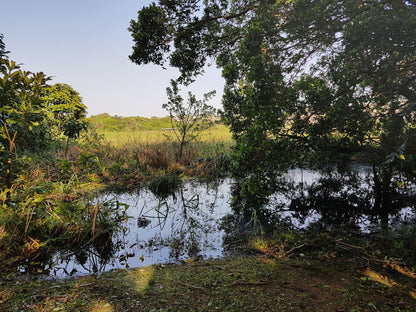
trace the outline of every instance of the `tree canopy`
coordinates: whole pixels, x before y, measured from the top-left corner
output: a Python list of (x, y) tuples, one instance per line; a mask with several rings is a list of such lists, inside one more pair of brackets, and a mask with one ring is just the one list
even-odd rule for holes
[(9, 60), (2, 60), (3, 67), (0, 72), (0, 124), (1, 124), (0, 137), (3, 145), (7, 145), (7, 132), (13, 136), (16, 134), (16, 146), (25, 149), (32, 149), (42, 148), (47, 141), (48, 137), (48, 128), (46, 125), (47, 114), (45, 110), (45, 106), (41, 96), (41, 92), (49, 79), (43, 72), (33, 73), (21, 70), (20, 65), (13, 61)]
[(69, 138), (77, 138), (80, 132), (86, 129), (87, 124), (85, 119), (86, 117), (86, 106), (82, 103), (82, 99), (77, 91), (75, 91), (70, 85), (58, 83), (44, 88), (42, 92), (42, 98), (46, 105), (48, 111), (50, 111), (53, 115), (52, 119), (60, 131)]
[(35, 73), (22, 70), (20, 65), (6, 57), (5, 45), (0, 35), (0, 167), (0, 171), (5, 179), (5, 184), (9, 186), (12, 180), (12, 156), (14, 152), (24, 153), (50, 149), (53, 141), (61, 139), (59, 135), (64, 134), (68, 139), (77, 137), (82, 130), (86, 128), (86, 108), (77, 92), (67, 85), (63, 84), (47, 85), (50, 78), (41, 72)]
[(227, 1), (169, 1), (161, 0), (139, 10), (137, 21), (133, 20), (129, 29), (132, 33), (134, 44), (130, 59), (137, 64), (155, 63), (162, 65), (167, 62), (181, 71), (180, 82), (189, 83), (203, 71), (204, 66), (213, 59), (221, 69), (226, 82), (223, 101), (225, 119), (230, 126), (237, 143), (235, 151), (235, 176), (250, 176), (244, 183), (243, 189), (254, 196), (268, 195), (275, 186), (277, 172), (291, 165), (298, 165), (302, 162), (325, 164), (343, 163), (359, 154), (374, 165), (374, 180), (377, 196), (387, 199), (394, 170), (401, 169), (414, 176), (414, 162), (416, 151), (415, 133), (416, 99), (416, 5), (414, 1), (359, 0), (325, 0), (261, 1), (249, 0)]

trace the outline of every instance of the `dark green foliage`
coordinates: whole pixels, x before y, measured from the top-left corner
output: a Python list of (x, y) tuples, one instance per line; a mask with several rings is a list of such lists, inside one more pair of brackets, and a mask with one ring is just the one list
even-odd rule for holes
[(68, 85), (58, 83), (54, 85), (46, 87), (42, 90), (42, 99), (45, 103), (47, 112), (50, 112), (50, 122), (57, 130), (56, 136), (63, 134), (66, 138), (66, 144), (65, 155), (67, 155), (69, 140), (78, 138), (81, 132), (87, 129), (86, 112), (86, 107), (82, 102), (82, 100), (78, 92)]
[[(163, 33), (159, 32), (158, 43), (174, 42), (163, 57), (180, 70), (182, 82), (192, 81), (210, 58), (215, 58), (223, 73), (226, 82), (223, 101), (225, 120), (230, 126), (236, 140), (233, 171), (243, 182), (242, 189), (246, 195), (261, 199), (277, 189), (276, 176), (286, 168), (307, 163), (322, 166), (335, 163), (341, 165), (359, 155), (374, 167), (375, 208), (389, 207), (393, 174), (409, 165), (408, 159), (414, 159), (413, 138), (416, 107), (415, 49), (416, 43), (416, 7), (412, 1), (341, 1), (327, 0), (263, 1), (161, 1), (151, 5), (155, 14), (166, 16), (153, 24), (142, 24), (131, 30), (133, 37), (154, 27), (165, 27)], [(139, 65), (153, 60), (145, 56), (135, 60)], [(138, 51), (142, 47), (136, 44), (133, 49)], [(162, 53), (159, 46), (154, 53)]]
[(178, 68), (181, 72), (181, 82), (189, 82), (193, 80), (193, 75), (203, 72), (203, 67), (209, 58), (218, 54), (218, 50), (228, 50), (228, 43), (238, 40), (240, 33), (234, 26), (234, 19), (245, 19), (245, 15), (255, 8), (255, 3), (251, 1), (236, 1), (231, 4), (227, 1), (213, 1), (201, 3), (197, 1), (162, 1), (157, 4), (153, 3), (147, 7), (142, 8), (139, 12), (137, 21), (132, 20), (130, 29), (135, 43), (130, 59), (137, 64), (145, 64), (152, 62), (161, 65), (168, 59), (170, 65)]
[(13, 61), (4, 60), (2, 62), (4, 66), (1, 71), (0, 76), (0, 117), (1, 129), (0, 136), (4, 147), (8, 145), (7, 130), (12, 138), (16, 134), (15, 145), (22, 150), (28, 149), (33, 150), (44, 147), (50, 137), (48, 132), (50, 128), (47, 121), (47, 112), (41, 97), (41, 91), (49, 79), (42, 73), (35, 73), (25, 72), (20, 69), (20, 66)]
[(166, 25), (168, 18), (163, 10), (152, 3), (149, 7), (145, 7), (138, 13), (138, 21), (131, 20), (129, 29), (132, 33), (135, 44), (140, 49), (134, 49), (132, 55), (128, 57), (134, 62), (141, 64), (146, 64), (151, 62), (159, 65), (163, 64), (164, 53), (169, 51), (169, 42), (165, 39), (168, 34), (168, 29)]
[(52, 116), (51, 120), (59, 130), (69, 139), (74, 139), (78, 137), (81, 131), (85, 130), (87, 126), (86, 117), (86, 107), (82, 102), (82, 100), (78, 92), (74, 90), (70, 85), (57, 83), (42, 90), (42, 100), (46, 103), (47, 110), (51, 112)]
[(68, 139), (77, 138), (80, 132), (86, 128), (87, 124), (85, 120), (86, 108), (82, 103), (79, 94), (68, 85), (58, 84), (51, 86), (46, 85), (50, 78), (41, 73), (34, 73), (22, 71), (16, 62), (7, 60), (0, 60), (3, 65), (0, 74), (0, 160), (3, 183), (10, 187), (11, 180), (19, 173), (19, 161), (26, 153), (43, 152), (51, 149), (53, 141), (60, 141), (63, 134)]
[(22, 71), (16, 62), (4, 59), (0, 59), (0, 63), (3, 65), (0, 69), (0, 170), (1, 176), (0, 183), (10, 187), (12, 180), (18, 171), (15, 154), (18, 150), (21, 153), (25, 151), (38, 151), (49, 147), (52, 140), (50, 133), (51, 126), (49, 126), (47, 112), (41, 98), (41, 91), (49, 79), (42, 73), (32, 73)]

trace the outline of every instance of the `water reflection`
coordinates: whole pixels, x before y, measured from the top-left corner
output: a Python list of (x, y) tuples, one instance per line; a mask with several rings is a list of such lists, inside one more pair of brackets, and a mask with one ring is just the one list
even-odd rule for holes
[[(391, 193), (392, 202), (387, 216), (380, 215), (380, 210), (376, 208), (374, 189), (372, 185), (372, 170), (368, 167), (358, 167), (340, 172), (332, 169), (324, 172), (301, 169), (293, 169), (278, 179), (279, 191), (266, 198), (260, 198), (259, 203), (253, 205), (254, 200), (248, 200), (246, 195), (241, 201), (241, 194), (244, 190), (238, 182), (233, 185), (234, 199), (233, 203), (242, 219), (253, 221), (253, 213), (263, 226), (273, 228), (278, 223), (297, 228), (310, 229), (324, 228), (328, 229), (341, 227), (356, 229), (367, 232), (387, 225), (387, 221), (392, 225), (399, 220), (404, 221), (403, 218), (412, 219), (416, 205), (415, 184), (410, 181), (403, 182), (403, 177), (395, 177), (395, 183), (400, 186), (400, 190)], [(254, 197), (258, 197), (257, 193)]]
[(97, 199), (97, 203), (107, 203), (116, 201), (125, 205), (125, 216), (118, 228), (101, 234), (84, 246), (72, 250), (60, 251), (46, 259), (39, 261), (36, 269), (29, 263), (21, 265), (20, 270), (26, 273), (33, 273), (37, 271), (53, 277), (63, 277), (103, 272), (116, 268), (128, 268), (160, 263), (177, 262), (186, 260), (190, 258), (201, 258), (220, 257), (223, 252), (222, 242), (223, 232), (219, 227), (219, 220), (231, 212), (229, 201), (229, 181), (218, 181), (214, 183), (204, 183), (190, 182), (183, 185), (174, 194), (167, 197), (156, 195), (148, 190), (142, 190), (135, 194), (117, 194), (111, 193), (103, 194)]
[[(263, 231), (269, 228), (284, 227), (304, 229), (338, 228), (342, 227), (362, 231), (378, 231), (380, 227), (380, 217), (374, 209), (374, 195), (371, 186), (371, 169), (361, 167), (347, 172), (330, 171), (325, 173), (309, 170), (293, 169), (279, 179), (279, 191), (269, 196), (266, 200), (259, 195), (260, 203), (248, 198), (240, 198), (238, 191), (243, 188), (240, 183), (227, 179), (208, 183), (188, 182), (181, 185), (175, 192), (168, 196), (162, 196), (145, 189), (133, 194), (106, 193), (97, 198), (97, 204), (105, 203), (109, 209), (105, 210), (112, 220), (119, 220), (119, 226), (107, 229), (83, 245), (72, 249), (61, 250), (52, 255), (43, 255), (34, 262), (28, 262), (21, 265), (19, 270), (31, 274), (38, 272), (48, 276), (63, 277), (108, 271), (115, 268), (125, 268), (136, 267), (158, 263), (176, 262), (194, 258), (222, 257), (227, 252), (239, 249), (246, 229)], [(391, 226), (408, 223), (414, 225), (416, 219), (415, 185), (409, 183), (401, 188), (400, 196), (394, 198), (395, 209), (391, 210), (389, 218)]]

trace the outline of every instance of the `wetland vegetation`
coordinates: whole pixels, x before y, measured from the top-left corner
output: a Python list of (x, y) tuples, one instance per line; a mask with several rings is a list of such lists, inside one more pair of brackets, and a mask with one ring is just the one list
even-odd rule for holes
[[(153, 63), (161, 66), (167, 61), (181, 73), (167, 89), (168, 102), (163, 105), (170, 117), (162, 118), (120, 117), (103, 114), (86, 118), (86, 107), (77, 91), (65, 84), (49, 84), (50, 78), (42, 73), (25, 72), (10, 58), (0, 35), (0, 309), (7, 311), (217, 311), (416, 311), (416, 85), (415, 72), (416, 8), (413, 1), (293, 1), (160, 1), (141, 8), (129, 27), (134, 45), (130, 59), (139, 65)], [(190, 91), (185, 101), (178, 86), (190, 86), (212, 58), (222, 70), (225, 81), (222, 112), (216, 112), (206, 102), (215, 93), (211, 91), (200, 101)]]

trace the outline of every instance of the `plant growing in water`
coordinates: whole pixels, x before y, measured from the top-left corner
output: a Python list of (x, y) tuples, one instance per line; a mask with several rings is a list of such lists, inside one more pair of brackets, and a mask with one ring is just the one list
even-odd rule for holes
[(157, 176), (150, 181), (148, 186), (151, 191), (157, 196), (163, 198), (165, 198), (172, 194), (179, 188), (182, 183), (180, 177), (176, 176), (164, 175), (160, 175), (162, 176)]

